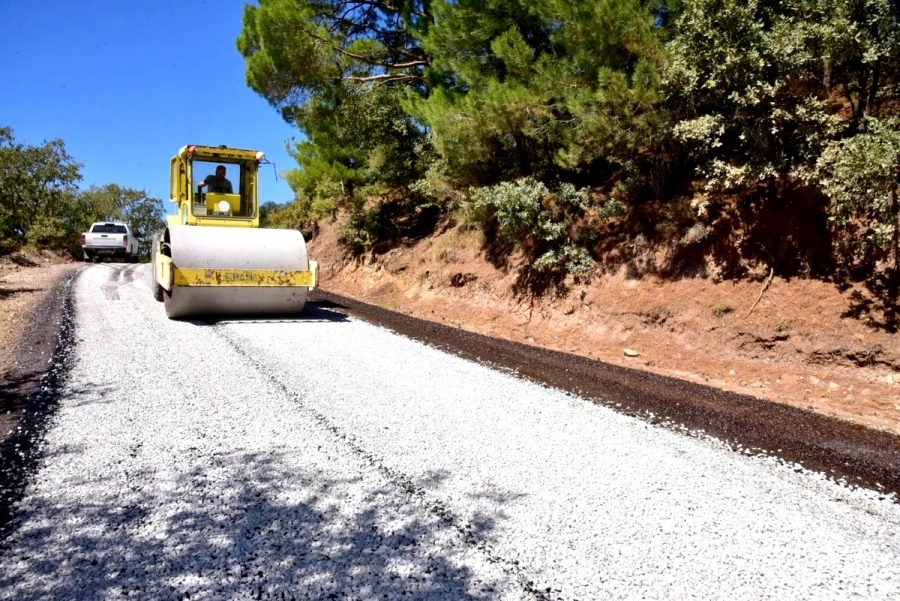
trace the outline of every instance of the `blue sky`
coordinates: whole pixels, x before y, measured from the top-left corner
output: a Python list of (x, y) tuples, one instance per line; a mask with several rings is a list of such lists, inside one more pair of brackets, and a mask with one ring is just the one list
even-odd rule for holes
[(143, 190), (163, 200), (168, 213), (173, 213), (175, 204), (168, 202), (168, 162), (181, 146), (191, 143), (260, 149), (277, 165), (278, 182), (273, 167), (264, 166), (261, 176), (260, 201), (288, 202), (294, 196), (279, 172), (297, 167), (285, 150), (285, 140), (302, 138), (300, 131), (282, 121), (277, 111), (245, 85), (244, 61), (234, 45), (241, 28), (243, 0), (156, 0), (136, 3), (108, 0), (0, 0), (0, 56), (4, 56), (3, 75), (4, 90), (0, 97), (0, 125), (12, 126), (17, 142), (36, 145), (53, 138), (62, 138), (70, 155), (83, 165), (81, 187), (111, 183)]

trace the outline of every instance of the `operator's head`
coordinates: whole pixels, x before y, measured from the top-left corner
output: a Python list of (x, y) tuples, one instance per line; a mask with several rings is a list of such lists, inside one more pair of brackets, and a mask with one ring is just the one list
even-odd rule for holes
[(226, 172), (226, 168), (222, 165), (218, 165), (216, 168), (216, 177), (217, 179), (221, 179), (225, 177)]

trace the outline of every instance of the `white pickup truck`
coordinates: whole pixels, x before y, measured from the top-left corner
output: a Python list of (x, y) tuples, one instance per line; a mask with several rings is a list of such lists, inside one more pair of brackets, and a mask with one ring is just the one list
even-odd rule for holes
[(128, 224), (118, 222), (94, 222), (87, 232), (81, 234), (81, 243), (85, 261), (100, 262), (104, 257), (115, 258), (121, 258), (124, 262), (137, 263), (139, 256), (139, 243)]

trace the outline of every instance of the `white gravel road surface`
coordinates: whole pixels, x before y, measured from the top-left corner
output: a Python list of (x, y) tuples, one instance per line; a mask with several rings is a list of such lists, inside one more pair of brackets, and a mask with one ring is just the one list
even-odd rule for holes
[(742, 456), (711, 439), (647, 424), (569, 394), (515, 378), (329, 310), (311, 307), (306, 319), (220, 322), (170, 321), (149, 293), (147, 265), (100, 264), (86, 267), (74, 284), (75, 359), (43, 449), (46, 453), (18, 508), (21, 519), (0, 559), (0, 598), (295, 599), (900, 599), (900, 504), (875, 492), (848, 487), (771, 458)]

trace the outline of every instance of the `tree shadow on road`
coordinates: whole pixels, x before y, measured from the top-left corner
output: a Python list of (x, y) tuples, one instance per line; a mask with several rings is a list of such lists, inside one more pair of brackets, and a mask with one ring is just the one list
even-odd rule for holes
[[(10, 547), (0, 559), (0, 589), (20, 598), (100, 598), (135, 595), (145, 598), (251, 598), (460, 599), (487, 599), (509, 584), (509, 576), (482, 559), (442, 517), (419, 507), (404, 491), (379, 478), (338, 479), (297, 468), (298, 457), (268, 452), (195, 456), (197, 467), (171, 482), (156, 471), (125, 473), (119, 478), (100, 481), (88, 474), (24, 504), (23, 523), (9, 540)], [(481, 566), (476, 574), (469, 567), (475, 562)], [(491, 529), (485, 522), (478, 529)]]

